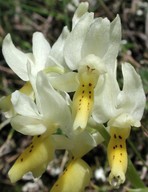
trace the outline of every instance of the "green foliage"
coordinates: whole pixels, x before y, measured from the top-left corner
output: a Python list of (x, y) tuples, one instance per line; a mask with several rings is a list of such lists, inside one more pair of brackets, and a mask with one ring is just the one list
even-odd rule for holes
[[(148, 68), (146, 67), (142, 68), (139, 70), (139, 73), (143, 81), (143, 86), (146, 94), (147, 92), (148, 94)], [(146, 103), (146, 110), (148, 110), (148, 100)]]
[(140, 188), (136, 189), (128, 189), (128, 192), (147, 192), (148, 190), (148, 188)]
[(144, 68), (140, 68), (139, 73), (143, 81), (143, 84), (145, 92), (148, 93), (148, 68), (146, 67), (142, 67)]

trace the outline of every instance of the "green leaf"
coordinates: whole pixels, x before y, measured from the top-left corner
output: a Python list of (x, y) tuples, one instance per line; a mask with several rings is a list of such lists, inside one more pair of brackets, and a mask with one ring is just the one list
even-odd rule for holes
[(148, 188), (139, 188), (137, 189), (128, 189), (128, 192), (148, 192)]
[(145, 92), (148, 92), (148, 69), (146, 68), (140, 68), (139, 73), (142, 79)]
[(127, 174), (126, 172), (127, 176), (127, 179), (132, 183), (133, 187), (138, 188), (144, 188), (145, 186), (143, 182), (140, 178), (133, 164), (130, 159), (128, 159), (128, 163)]

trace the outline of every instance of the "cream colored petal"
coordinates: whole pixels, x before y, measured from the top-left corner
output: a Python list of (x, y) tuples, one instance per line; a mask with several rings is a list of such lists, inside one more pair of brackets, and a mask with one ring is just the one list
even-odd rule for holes
[[(84, 131), (78, 134), (74, 134), (72, 138), (70, 138), (73, 145), (73, 147), (69, 150), (75, 158), (80, 158), (84, 156), (86, 154), (92, 149), (97, 146), (98, 143), (95, 141), (98, 139), (94, 138), (94, 135), (92, 135), (86, 130), (84, 130)], [(103, 139), (102, 139), (100, 135), (99, 141), (100, 139), (100, 144)]]
[(121, 42), (121, 24), (120, 17), (117, 15), (115, 19), (111, 22), (110, 27), (110, 32), (109, 30), (110, 35), (109, 44), (108, 43), (108, 48), (103, 58), (103, 62), (105, 63), (108, 68), (109, 71), (114, 71), (116, 67), (115, 64), (118, 53), (120, 48)]
[(68, 104), (67, 106), (67, 102), (60, 94), (60, 93), (55, 90), (50, 83), (45, 75), (41, 72), (39, 72), (37, 78), (37, 85), (38, 97), (39, 99), (43, 117), (46, 122), (50, 126), (51, 122), (52, 123), (56, 124), (63, 129), (63, 131), (69, 134), (70, 132), (69, 130), (71, 126), (71, 114)]
[[(15, 115), (16, 111), (15, 113), (11, 100), (11, 95), (10, 95), (0, 98), (0, 108), (4, 114), (6, 118), (10, 118)], [(32, 88), (29, 82), (25, 83), (24, 85), (19, 91), (33, 98), (33, 93)]]
[(45, 66), (48, 56), (50, 52), (51, 47), (50, 46), (48, 42), (45, 38), (43, 34), (39, 32), (35, 32), (33, 35), (33, 40), (32, 38), (33, 44), (33, 54), (35, 59), (35, 63), (37, 71), (39, 71), (45, 68)]
[(28, 81), (27, 66), (27, 54), (24, 53), (15, 47), (11, 39), (11, 37), (9, 33), (5, 38), (2, 45), (2, 51), (5, 59), (10, 68), (23, 80), (26, 81)]
[(78, 86), (79, 82), (78, 83), (77, 73), (73, 72), (69, 72), (61, 75), (57, 75), (53, 77), (49, 76), (49, 80), (52, 85), (55, 89), (68, 92), (72, 92), (76, 91), (76, 90)]
[(87, 13), (83, 15), (75, 27), (69, 35), (65, 43), (65, 47), (64, 52), (65, 60), (67, 64), (70, 69), (74, 70), (78, 69), (78, 64), (81, 59), (81, 53), (82, 45), (84, 42), (85, 37), (88, 30), (93, 20), (93, 13)]
[(16, 112), (21, 115), (28, 117), (36, 118), (40, 118), (39, 116), (39, 112), (36, 105), (32, 99), (26, 95), (18, 91), (15, 91), (13, 94), (12, 92), (11, 101)]
[(82, 57), (85, 57), (90, 54), (93, 54), (101, 58), (105, 55), (109, 46), (110, 38), (110, 23), (108, 19), (106, 18), (96, 18), (92, 24), (91, 24), (89, 29), (88, 30), (86, 37), (84, 41), (84, 43), (82, 47)]
[[(66, 67), (65, 60), (64, 61), (64, 56), (63, 51), (64, 53), (63, 49), (64, 51), (65, 42), (69, 34), (69, 31), (67, 27), (64, 27), (62, 32), (57, 41), (56, 41), (52, 47), (50, 54), (50, 57), (53, 57), (55, 59), (56, 63), (64, 67)], [(50, 65), (49, 66), (51, 65), (50, 62), (46, 64)]]
[(88, 6), (89, 6), (88, 2), (83, 2), (81, 3), (80, 3), (74, 14), (72, 21), (72, 30), (74, 28), (77, 23), (78, 23), (81, 18), (88, 10)]
[(70, 138), (66, 137), (67, 136), (54, 134), (52, 136), (54, 143), (55, 148), (58, 149), (70, 150), (73, 146), (73, 144)]
[(120, 111), (121, 110), (116, 108), (117, 104), (117, 95), (118, 95), (120, 91), (118, 83), (116, 79), (116, 75), (112, 73), (107, 73), (102, 76), (100, 76), (100, 78), (95, 90), (94, 107), (92, 115), (96, 122), (100, 123), (104, 123), (108, 121), (111, 118), (117, 115)]
[(33, 135), (31, 136), (41, 134), (45, 132), (47, 128), (41, 120), (30, 117), (18, 115), (17, 115), (11, 119), (11, 124), (14, 129), (19, 132), (25, 135)]
[(128, 63), (124, 63), (125, 64), (122, 64), (123, 82), (123, 89), (121, 93), (119, 94), (118, 99), (118, 106), (119, 108), (123, 108), (124, 113), (129, 113), (133, 118), (134, 119), (139, 121), (142, 117), (146, 101), (146, 99), (143, 87), (141, 78), (140, 77), (132, 65)]

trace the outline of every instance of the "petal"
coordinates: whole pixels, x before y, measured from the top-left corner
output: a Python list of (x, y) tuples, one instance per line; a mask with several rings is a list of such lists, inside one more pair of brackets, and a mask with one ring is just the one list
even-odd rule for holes
[(88, 184), (90, 180), (91, 175), (91, 171), (89, 166), (81, 159), (76, 159), (78, 160), (73, 160), (68, 166), (65, 170), (64, 172), (57, 181), (52, 188), (50, 192), (77, 192), (84, 191), (85, 188)]
[(88, 6), (89, 6), (88, 2), (83, 2), (81, 3), (80, 3), (74, 14), (72, 21), (72, 30), (74, 28), (77, 23), (78, 23), (81, 18), (88, 10)]
[(77, 73), (73, 72), (68, 72), (61, 75), (58, 75), (53, 77), (49, 77), (49, 80), (52, 85), (55, 89), (68, 92), (72, 92), (76, 91), (77, 88), (79, 83), (78, 84)]
[(37, 107), (32, 99), (24, 94), (18, 91), (16, 91), (13, 93), (12, 94), (11, 100), (14, 108), (17, 113), (24, 116), (36, 118), (40, 118), (39, 115), (39, 113)]
[[(3, 112), (5, 116), (5, 117), (10, 118), (15, 115), (15, 113), (11, 100), (11, 95), (10, 95), (0, 98), (0, 108)], [(21, 92), (25, 94), (28, 95), (33, 98), (33, 93), (32, 88), (29, 82), (25, 83), (24, 86), (20, 89), (20, 93)]]
[(109, 126), (122, 128), (121, 129), (127, 128), (131, 128), (131, 126), (140, 127), (141, 124), (139, 120), (133, 118), (132, 115), (131, 115), (128, 113), (124, 113), (124, 108), (123, 111), (119, 114), (121, 115), (118, 115), (113, 118), (109, 120), (108, 125)]
[(40, 72), (37, 77), (37, 87), (38, 95), (42, 112), (44, 118), (47, 123), (48, 124), (52, 122), (59, 125), (60, 126), (65, 130), (63, 131), (67, 131), (68, 134), (69, 132), (69, 126), (71, 126), (71, 115), (69, 107), (67, 105), (67, 101), (65, 101), (63, 97), (55, 90), (53, 88), (50, 84), (46, 76), (41, 72)]
[(14, 129), (19, 132), (25, 135), (38, 135), (44, 133), (46, 130), (47, 129), (41, 120), (29, 117), (17, 115), (11, 119), (11, 124)]
[(61, 135), (53, 134), (52, 136), (54, 143), (54, 145), (56, 149), (61, 149), (59, 150), (63, 149), (66, 150), (64, 149), (69, 150), (73, 147), (73, 145), (71, 139), (63, 135)]
[(38, 32), (35, 32), (33, 35), (33, 53), (35, 60), (37, 71), (39, 71), (45, 68), (45, 66), (48, 56), (50, 52), (51, 47), (50, 46), (48, 42), (45, 38), (42, 33)]
[(15, 47), (11, 39), (11, 37), (9, 33), (5, 38), (3, 42), (2, 49), (3, 54), (6, 61), (9, 66), (22, 80), (27, 81), (28, 81), (27, 66), (26, 67), (27, 63), (27, 54), (24, 53)]
[(121, 41), (121, 24), (120, 17), (117, 15), (115, 19), (111, 22), (110, 27), (110, 40), (108, 46), (108, 48), (105, 55), (104, 56), (103, 61), (108, 67), (108, 69), (112, 71), (113, 70), (116, 68), (115, 63), (120, 47)]
[(84, 42), (85, 37), (88, 30), (93, 20), (93, 13), (87, 13), (85, 14), (84, 14), (75, 27), (69, 35), (66, 41), (65, 46), (64, 54), (65, 58), (67, 64), (70, 69), (75, 70), (78, 68), (78, 63), (81, 59), (81, 53), (82, 45)]
[(108, 121), (110, 118), (115, 116), (120, 112), (119, 109), (116, 109), (117, 103), (117, 95), (118, 95), (120, 90), (119, 87), (118, 83), (116, 79), (116, 74), (111, 73), (107, 73), (103, 75), (105, 76), (100, 76), (100, 77), (99, 81), (95, 90), (95, 97), (94, 104), (93, 117), (97, 123), (104, 123)]
[(27, 63), (27, 68), (29, 79), (29, 81), (32, 87), (34, 94), (36, 95), (37, 90), (36, 89), (36, 80), (38, 71), (36, 70), (35, 65), (33, 68), (32, 65), (33, 64), (35, 63), (32, 63), (29, 59)]
[[(98, 143), (96, 142), (97, 138), (94, 138), (94, 136), (90, 134), (87, 130), (84, 130), (84, 131), (78, 134), (75, 134), (70, 138), (73, 145), (73, 148), (70, 149), (70, 151), (75, 158), (80, 158), (84, 156), (86, 154), (92, 149), (97, 146)], [(103, 139), (100, 135), (100, 144), (103, 140)], [(97, 137), (96, 134), (95, 137)]]
[(119, 96), (118, 97), (118, 107), (123, 108), (123, 110), (125, 113), (129, 113), (135, 120), (141, 120), (143, 113), (146, 101), (145, 93), (144, 92), (142, 82), (140, 77), (135, 70), (133, 66), (128, 63), (124, 63), (122, 66), (122, 70), (124, 82), (123, 85), (123, 89)]
[(75, 158), (80, 158), (86, 154), (92, 149), (105, 140), (103, 138), (98, 132), (91, 134), (86, 130), (79, 134), (72, 133), (74, 134), (69, 138), (63, 135), (52, 135), (52, 136), (54, 140), (54, 144), (56, 149), (65, 149), (69, 151)]
[(110, 23), (108, 19), (106, 17), (105, 19), (101, 18), (96, 18), (88, 30), (84, 43), (82, 47), (82, 57), (84, 57), (90, 54), (93, 54), (101, 58), (103, 57), (107, 50), (109, 45), (110, 39), (109, 40), (110, 32)]
[[(63, 52), (64, 46), (65, 46), (65, 42), (69, 34), (69, 31), (67, 27), (64, 27), (62, 32), (58, 39), (54, 44), (52, 47), (50, 54), (50, 57), (52, 57), (57, 61), (55, 62), (59, 65), (61, 65), (65, 67), (66, 64), (65, 63)], [(50, 66), (50, 63), (49, 64)]]
[(30, 171), (33, 173), (34, 177), (38, 177), (42, 175), (44, 171), (45, 171), (48, 164), (53, 158), (54, 153), (54, 149), (51, 138), (49, 137), (44, 138), (43, 136), (38, 137), (37, 135), (36, 137), (34, 137), (32, 142), (29, 147), (26, 148), (25, 151), (21, 154), (12, 167), (9, 171), (8, 174), (10, 179), (12, 183), (14, 183), (20, 179), (21, 179), (23, 175)]

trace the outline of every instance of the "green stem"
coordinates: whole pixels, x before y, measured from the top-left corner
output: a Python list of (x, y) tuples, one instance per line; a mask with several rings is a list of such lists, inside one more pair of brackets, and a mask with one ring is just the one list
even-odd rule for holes
[(4, 127), (10, 123), (10, 119), (7, 119), (1, 123), (0, 126), (0, 130), (4, 128)]
[(127, 178), (132, 184), (135, 188), (144, 188), (145, 186), (145, 185), (141, 179), (140, 178), (133, 164), (129, 158), (128, 161), (128, 166), (127, 171), (126, 175), (127, 173)]
[(105, 140), (104, 143), (106, 147), (107, 147), (110, 137), (110, 136), (106, 129), (103, 125), (99, 125), (94, 128), (98, 130), (98, 131), (104, 139)]

